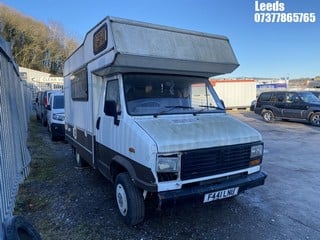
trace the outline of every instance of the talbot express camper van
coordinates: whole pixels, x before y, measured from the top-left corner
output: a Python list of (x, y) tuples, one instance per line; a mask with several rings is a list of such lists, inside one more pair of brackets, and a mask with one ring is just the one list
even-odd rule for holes
[(65, 92), (65, 133), (74, 150), (76, 162), (80, 166), (86, 163), (97, 169), (115, 184), (115, 197), (121, 216), (128, 225), (133, 225), (142, 221), (145, 213), (145, 199), (153, 197), (161, 207), (166, 202), (184, 200), (189, 198), (198, 199), (204, 203), (235, 196), (250, 188), (264, 184), (266, 174), (261, 171), (263, 144), (260, 133), (227, 114), (221, 101), (208, 81), (209, 77), (232, 72), (239, 65), (227, 37), (108, 17), (87, 33), (83, 43), (64, 63)]

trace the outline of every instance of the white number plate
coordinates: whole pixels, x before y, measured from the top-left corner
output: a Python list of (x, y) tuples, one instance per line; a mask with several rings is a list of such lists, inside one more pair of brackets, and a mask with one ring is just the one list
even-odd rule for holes
[(239, 187), (234, 187), (236, 188), (231, 188), (214, 192), (205, 194), (204, 197), (204, 203), (213, 201), (230, 197), (234, 196), (238, 194)]

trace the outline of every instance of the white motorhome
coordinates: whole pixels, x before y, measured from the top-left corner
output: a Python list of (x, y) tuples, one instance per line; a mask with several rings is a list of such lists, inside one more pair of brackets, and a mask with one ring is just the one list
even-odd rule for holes
[(145, 198), (156, 198), (160, 207), (164, 203), (188, 198), (199, 199), (204, 203), (228, 197), (232, 197), (250, 188), (264, 184), (266, 174), (261, 171), (263, 144), (261, 136), (257, 131), (228, 115), (223, 104), (208, 81), (209, 77), (232, 72), (237, 67), (238, 63), (227, 37), (116, 18), (107, 17), (88, 32), (82, 44), (64, 63), (65, 93), (65, 136), (74, 149), (77, 165), (82, 166), (85, 162), (98, 170), (115, 184), (115, 196), (121, 216), (128, 225), (133, 225), (142, 221), (145, 213)]

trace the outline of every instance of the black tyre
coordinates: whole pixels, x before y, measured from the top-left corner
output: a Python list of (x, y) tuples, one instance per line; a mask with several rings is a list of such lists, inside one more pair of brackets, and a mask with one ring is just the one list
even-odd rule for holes
[(50, 135), (52, 141), (57, 141), (58, 139), (58, 138), (55, 132), (53, 130), (52, 132), (51, 130)]
[(270, 110), (264, 110), (263, 112), (262, 110), (262, 115), (263, 119), (267, 122), (274, 122), (274, 118), (275, 120), (273, 112)]
[(84, 160), (76, 149), (74, 149), (75, 157), (76, 166), (79, 167), (84, 167), (88, 166), (87, 162)]
[(58, 140), (58, 136), (54, 129), (50, 126), (48, 124), (48, 129), (50, 137), (52, 141), (57, 141)]
[(43, 115), (41, 120), (42, 126), (46, 127), (47, 125), (47, 121), (45, 117)]
[(145, 213), (145, 205), (142, 193), (133, 183), (128, 173), (121, 173), (116, 177), (115, 186), (115, 195), (119, 211), (124, 221), (127, 225), (132, 226), (140, 223), (143, 221)]
[(5, 224), (5, 239), (8, 240), (41, 240), (41, 238), (39, 234), (33, 226), (22, 217), (20, 216), (14, 216), (6, 221)]
[(310, 118), (310, 123), (314, 126), (318, 126), (319, 128), (320, 124), (320, 112), (315, 112), (317, 113), (313, 113)]

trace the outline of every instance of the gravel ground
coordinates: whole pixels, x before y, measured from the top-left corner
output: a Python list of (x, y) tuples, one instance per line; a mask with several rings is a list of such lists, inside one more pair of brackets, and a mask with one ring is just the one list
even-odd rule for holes
[[(248, 191), (234, 198), (215, 202), (204, 205), (194, 203), (165, 208), (160, 211), (155, 209), (152, 204), (147, 203), (145, 221), (137, 226), (129, 227), (125, 225), (119, 215), (113, 193), (113, 186), (97, 171), (91, 168), (76, 168), (70, 145), (62, 141), (51, 142), (47, 130), (33, 119), (30, 121), (28, 146), (32, 155), (31, 174), (20, 188), (16, 203), (15, 215), (21, 215), (34, 225), (44, 240), (50, 239), (69, 240), (80, 240), (133, 239), (137, 240), (162, 239), (244, 239), (248, 240), (253, 239), (319, 239), (319, 232), (306, 224), (291, 217), (289, 213), (277, 210), (279, 206), (283, 208), (283, 199), (275, 200), (273, 190), (270, 186), (272, 179), (272, 174), (268, 177), (265, 185)], [(268, 154), (266, 154), (264, 169), (272, 171), (279, 168), (269, 163)], [(262, 121), (244, 117), (254, 124)], [(273, 126), (263, 124), (269, 128)]]

